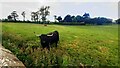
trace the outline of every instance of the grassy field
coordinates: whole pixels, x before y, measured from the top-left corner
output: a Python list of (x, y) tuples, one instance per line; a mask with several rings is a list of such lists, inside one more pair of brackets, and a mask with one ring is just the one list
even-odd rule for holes
[[(46, 26), (39, 24), (18, 23), (4, 23), (2, 24), (0, 24), (1, 25), (2, 25), (2, 34), (3, 40), (2, 42), (4, 47), (10, 50), (27, 66), (49, 66), (53, 65), (64, 66), (80, 66), (84, 65), (91, 66), (117, 66), (118, 64), (118, 25), (112, 25), (94, 26), (78, 26), (54, 25), (50, 25)], [(40, 44), (40, 40), (39, 37), (35, 36), (34, 31), (37, 35), (38, 34), (48, 33), (53, 31), (56, 30), (59, 32), (60, 36), (60, 40), (57, 48), (54, 47), (54, 45), (51, 46), (51, 50), (49, 51), (45, 49), (43, 50)], [(36, 49), (32, 49), (35, 45), (38, 48)]]

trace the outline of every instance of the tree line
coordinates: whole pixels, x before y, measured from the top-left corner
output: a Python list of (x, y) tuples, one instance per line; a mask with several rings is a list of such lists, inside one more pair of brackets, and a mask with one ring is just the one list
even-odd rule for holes
[[(113, 22), (113, 20), (108, 18), (103, 17), (99, 17), (91, 18), (89, 13), (86, 13), (81, 16), (80, 15), (74, 16), (73, 14), (73, 16), (69, 14), (67, 15), (63, 18), (61, 17), (63, 16), (60, 16), (54, 15), (54, 20), (56, 20), (52, 23), (57, 24), (62, 24), (75, 25), (73, 24), (78, 25), (87, 25), (85, 24), (97, 25), (112, 24)], [(18, 15), (17, 11), (10, 12), (12, 13), (6, 17), (8, 18), (6, 19), (1, 20), (4, 22), (8, 21), (6, 22), (22, 22), (35, 23), (47, 23), (47, 24), (52, 22), (48, 21), (47, 20), (47, 16), (51, 15), (50, 14), (50, 10), (49, 12), (50, 6), (42, 6), (42, 7), (37, 10), (38, 11), (32, 12), (31, 13), (30, 17), (31, 15), (31, 21), (27, 20), (26, 19), (26, 13), (24, 10), (21, 14), (23, 18), (23, 20), (21, 21), (18, 19), (19, 15)], [(115, 21), (118, 25), (120, 23), (120, 19), (119, 19)]]
[[(67, 15), (63, 18), (60, 16), (57, 17), (55, 14), (54, 18), (57, 19), (54, 21), (59, 20), (57, 21), (63, 24), (78, 24), (83, 25), (88, 24), (95, 25), (99, 25), (110, 24), (114, 23), (112, 21), (112, 19), (107, 18), (103, 17), (99, 17), (91, 18), (89, 13), (86, 13), (81, 16), (80, 15), (74, 16), (68, 15), (70, 14)], [(55, 21), (55, 23), (56, 23), (56, 22)]]
[(18, 17), (20, 16), (18, 15), (17, 11), (12, 11), (10, 15), (7, 16), (7, 19), (4, 19), (1, 21), (5, 22), (3, 21), (7, 22), (5, 21), (9, 22), (43, 22), (43, 23), (47, 22), (46, 19), (47, 21), (47, 16), (51, 15), (50, 14), (50, 11), (49, 10), (50, 6), (42, 6), (38, 11), (32, 12), (31, 13), (30, 17), (31, 15), (31, 21), (27, 20), (25, 20), (26, 18), (26, 12), (24, 10), (21, 14), (23, 18), (23, 19), (24, 20), (20, 21)]

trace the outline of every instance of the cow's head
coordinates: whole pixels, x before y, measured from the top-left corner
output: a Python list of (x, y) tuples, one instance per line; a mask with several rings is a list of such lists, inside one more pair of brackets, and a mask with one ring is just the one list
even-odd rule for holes
[(41, 43), (45, 44), (47, 40), (47, 36), (48, 35), (42, 34), (40, 35), (39, 36), (39, 37), (41, 41)]
[(49, 40), (47, 35), (43, 34), (42, 33), (39, 37), (41, 42), (40, 42), (43, 48), (49, 45)]

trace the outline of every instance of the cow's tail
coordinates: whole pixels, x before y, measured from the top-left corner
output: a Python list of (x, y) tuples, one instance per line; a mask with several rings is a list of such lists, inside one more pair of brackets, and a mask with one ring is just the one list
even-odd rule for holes
[(59, 42), (59, 32), (57, 31), (55, 31), (57, 35), (58, 40)]
[(58, 31), (53, 31), (56, 33), (56, 34), (59, 42), (59, 35)]

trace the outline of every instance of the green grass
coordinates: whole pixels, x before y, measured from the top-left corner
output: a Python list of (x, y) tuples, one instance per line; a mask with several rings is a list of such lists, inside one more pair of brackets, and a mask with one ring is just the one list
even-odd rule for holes
[[(3, 46), (11, 50), (26, 66), (42, 66), (55, 65), (66, 66), (71, 65), (75, 66), (75, 65), (79, 66), (80, 65), (85, 65), (92, 66), (90, 65), (97, 66), (118, 66), (118, 25), (112, 25), (94, 26), (75, 26), (57, 25), (50, 25), (46, 26), (39, 24), (18, 23), (17, 23), (4, 23), (2, 24), (2, 28), (3, 34), (2, 32), (3, 38)], [(48, 33), (53, 31), (56, 30), (58, 31), (60, 35), (60, 39), (58, 47), (56, 49), (53, 44), (53, 46), (50, 51), (44, 50), (42, 48), (40, 44), (40, 40), (38, 36), (37, 38), (34, 33), (39, 34)], [(32, 47), (33, 46), (38, 46), (38, 47), (33, 53)]]
[(2, 24), (0, 22), (0, 45), (2, 42)]

